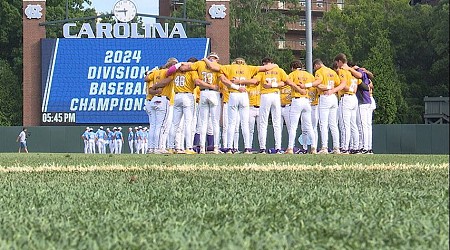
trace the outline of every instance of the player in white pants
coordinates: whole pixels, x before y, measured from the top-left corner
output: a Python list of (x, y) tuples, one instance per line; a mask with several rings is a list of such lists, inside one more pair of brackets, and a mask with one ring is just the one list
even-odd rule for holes
[(233, 146), (234, 140), (230, 140), (234, 137), (236, 126), (236, 117), (240, 115), (242, 134), (244, 141), (244, 146), (245, 148), (244, 153), (248, 154), (252, 154), (252, 142), (250, 138), (249, 127), (249, 102), (246, 86), (248, 84), (255, 84), (251, 79), (259, 72), (264, 72), (279, 67), (275, 64), (263, 66), (251, 66), (246, 64), (244, 59), (238, 58), (230, 65), (224, 65), (220, 67), (221, 72), (220, 79), (227, 87), (230, 93), (228, 107), (228, 143), (227, 147), (230, 151)]
[(153, 145), (157, 145), (157, 150), (155, 150), (155, 154), (166, 154), (170, 152), (167, 149), (167, 141), (170, 128), (172, 123), (173, 113), (174, 80), (179, 75), (183, 74), (179, 72), (167, 77), (167, 73), (169, 68), (178, 63), (178, 60), (174, 58), (169, 58), (163, 70), (157, 70), (145, 81), (150, 81), (154, 82), (151, 88), (152, 91), (157, 91), (161, 89), (160, 94), (155, 94), (152, 99), (150, 105), (151, 112), (154, 112), (151, 124), (155, 125), (150, 130), (149, 137)]
[[(260, 73), (252, 79), (261, 84), (261, 95), (260, 118), (259, 117), (260, 125), (260, 131), (257, 131), (261, 134), (260, 139), (260, 153), (266, 153), (266, 148), (267, 130), (268, 124), (269, 114), (271, 115), (274, 132), (275, 142), (275, 153), (281, 153), (282, 133), (281, 108), (280, 89), (284, 84), (293, 85), (293, 84), (284, 70), (278, 67), (276, 67), (264, 73)], [(270, 58), (265, 58), (261, 61), (263, 65), (272, 65), (273, 63)]]
[[(252, 143), (252, 150), (253, 148), (254, 135), (255, 127), (255, 122), (257, 131), (259, 131), (260, 131), (259, 111), (260, 107), (260, 86), (259, 84), (257, 85), (249, 85), (247, 86), (247, 90), (249, 98), (250, 109), (249, 110), (249, 127), (250, 139)], [(258, 143), (260, 140), (260, 133), (258, 132), (258, 139)]]
[(106, 133), (103, 129), (102, 125), (97, 131), (96, 134), (96, 138), (98, 150), (99, 155), (100, 154), (106, 154), (106, 147), (105, 143)]
[(122, 152), (123, 143), (124, 141), (122, 131), (121, 133), (122, 128), (120, 127), (118, 127), (115, 133), (115, 145), (116, 149), (115, 150), (115, 154), (121, 154)]
[(82, 139), (84, 143), (84, 154), (87, 154), (89, 151), (89, 129), (91, 128), (87, 127), (86, 128), (84, 132), (81, 136)]
[[(178, 153), (195, 154), (193, 150), (193, 145), (192, 122), (194, 115), (194, 107), (195, 103), (194, 92), (196, 86), (195, 81), (198, 77), (197, 71), (189, 71), (181, 74), (177, 74), (174, 80), (175, 84), (174, 91), (175, 91), (173, 123), (175, 134), (173, 138), (176, 152)], [(180, 141), (183, 137), (186, 141), (186, 150), (184, 150), (184, 141)], [(199, 60), (192, 58), (187, 61), (190, 62), (195, 62)], [(183, 126), (184, 123), (184, 130)]]
[[(346, 84), (342, 90), (341, 101), (342, 131), (343, 131), (341, 140), (342, 142), (342, 153), (359, 153), (359, 132), (357, 124), (357, 120), (358, 100), (355, 94), (357, 90), (358, 86), (361, 82), (356, 79), (348, 69), (347, 60), (345, 54), (341, 53), (335, 57), (335, 61), (337, 65), (338, 69), (338, 74), (342, 82)], [(354, 140), (352, 144), (353, 148), (350, 148), (351, 137)]]
[(281, 114), (281, 127), (283, 130), (283, 124), (285, 124), (288, 132), (291, 125), (290, 113), (292, 100), (292, 88), (288, 85), (286, 85), (280, 88), (280, 94)]
[(118, 128), (114, 127), (111, 131), (108, 127), (107, 130), (108, 143), (109, 145), (110, 153), (113, 154), (115, 153), (115, 144), (114, 131)]
[(134, 152), (134, 137), (133, 128), (131, 127), (130, 126), (128, 130), (128, 134), (127, 138), (128, 144), (130, 151), (131, 154), (135, 153)]
[(336, 93), (345, 87), (345, 82), (341, 83), (339, 77), (335, 71), (325, 66), (319, 58), (313, 61), (313, 66), (316, 71), (315, 74), (315, 80), (312, 85), (317, 87), (319, 90), (319, 124), (321, 132), (322, 148), (318, 153), (324, 154), (328, 153), (328, 131), (330, 128), (333, 140), (333, 153), (340, 154), (339, 145), (340, 147), (338, 124), (337, 117), (338, 101)]
[(290, 87), (293, 89), (291, 94), (292, 98), (290, 110), (290, 125), (288, 128), (289, 139), (287, 153), (292, 155), (295, 142), (299, 119), (301, 118), (301, 123), (303, 143), (303, 148), (307, 147), (308, 137), (311, 141), (311, 153), (315, 155), (316, 151), (315, 145), (317, 144), (312, 122), (312, 111), (308, 94), (307, 87), (311, 87), (315, 77), (307, 71), (303, 70), (304, 66), (300, 61), (295, 61), (291, 63), (291, 69), (292, 71), (289, 76), (295, 85)]
[(89, 129), (88, 146), (89, 144), (88, 149), (88, 153), (90, 154), (94, 154), (96, 153), (95, 146), (95, 133), (93, 132), (93, 128), (91, 128)]

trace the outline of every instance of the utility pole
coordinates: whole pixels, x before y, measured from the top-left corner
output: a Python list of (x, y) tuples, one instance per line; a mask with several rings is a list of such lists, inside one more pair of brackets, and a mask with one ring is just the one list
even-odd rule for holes
[(313, 73), (312, 60), (312, 49), (313, 45), (312, 28), (312, 19), (311, 15), (312, 9), (312, 5), (311, 0), (306, 0), (306, 8), (305, 12), (306, 18), (306, 68), (308, 72), (312, 74)]

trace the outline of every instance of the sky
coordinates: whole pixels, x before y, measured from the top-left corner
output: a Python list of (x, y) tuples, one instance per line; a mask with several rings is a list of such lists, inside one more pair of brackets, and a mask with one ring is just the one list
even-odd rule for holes
[[(132, 0), (135, 4), (137, 8), (137, 12), (143, 14), (147, 14), (158, 15), (159, 11), (159, 0)], [(118, 0), (91, 0), (92, 4), (93, 5), (89, 6), (94, 8), (99, 12), (105, 12), (109, 13), (112, 11), (113, 7)], [(153, 18), (149, 18), (143, 17), (143, 22), (146, 23), (150, 23), (155, 22)]]

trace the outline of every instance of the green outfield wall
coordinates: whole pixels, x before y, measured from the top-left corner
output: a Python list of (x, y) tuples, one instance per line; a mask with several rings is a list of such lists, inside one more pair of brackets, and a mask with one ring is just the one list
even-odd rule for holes
[[(449, 125), (433, 124), (411, 124), (406, 125), (373, 125), (373, 149), (375, 153), (382, 154), (449, 154)], [(40, 127), (28, 127), (29, 136), (27, 142), (30, 152), (72, 153), (82, 153), (84, 145), (81, 136), (86, 126), (40, 126)], [(23, 127), (0, 127), (0, 152), (17, 152), (18, 146), (16, 139)], [(274, 146), (273, 128), (269, 126), (267, 142), (267, 147), (270, 148)], [(288, 138), (286, 128), (283, 129), (283, 147), (286, 147)], [(123, 127), (124, 138), (127, 138), (128, 132), (128, 126), (119, 125)], [(256, 131), (253, 144), (255, 149), (259, 148)], [(123, 153), (130, 153), (127, 141), (123, 146)], [(240, 137), (240, 144), (242, 149), (242, 137)], [(98, 126), (93, 126), (96, 131)]]

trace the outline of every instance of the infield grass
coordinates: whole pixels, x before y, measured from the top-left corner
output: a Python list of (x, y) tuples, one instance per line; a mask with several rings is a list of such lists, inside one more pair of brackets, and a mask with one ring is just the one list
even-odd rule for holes
[(448, 156), (397, 155), (201, 155), (192, 156), (172, 155), (94, 155), (72, 154), (0, 154), (0, 249), (384, 249), (448, 249), (449, 234), (448, 185)]

